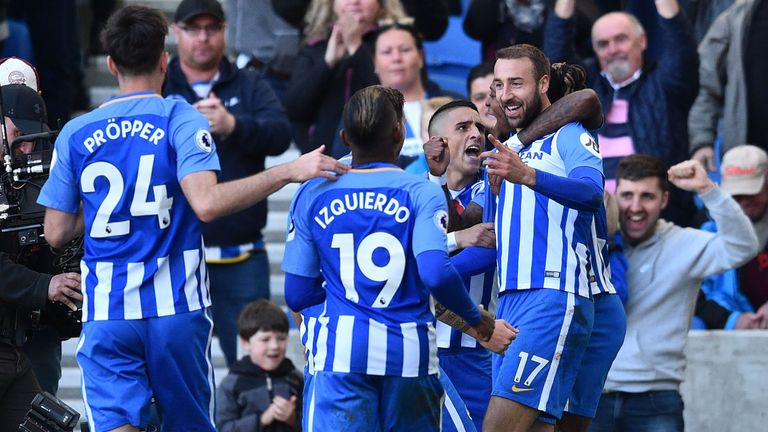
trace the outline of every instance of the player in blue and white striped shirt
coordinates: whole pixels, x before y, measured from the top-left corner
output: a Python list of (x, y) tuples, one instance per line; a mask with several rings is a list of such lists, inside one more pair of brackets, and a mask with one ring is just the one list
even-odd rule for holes
[(439, 430), (442, 390), (437, 377), (437, 364), (433, 313), (430, 306), (430, 294), (473, 326), (479, 337), (488, 340), (493, 329), (493, 318), (481, 315), (470, 299), (448, 257), (445, 244), (446, 208), (441, 189), (419, 177), (405, 173), (395, 165), (404, 134), (401, 93), (393, 89), (374, 86), (356, 92), (345, 107), (343, 141), (352, 148), (352, 170), (335, 183), (312, 181), (302, 186), (294, 198), (294, 215), (289, 232), (283, 266), (286, 273), (286, 301), (295, 311), (325, 301), (325, 310), (317, 319), (319, 329), (313, 341), (315, 349), (312, 406), (308, 407), (312, 421), (304, 425), (306, 430)]
[[(605, 220), (595, 216), (602, 211), (603, 178), (601, 158), (596, 144), (589, 133), (579, 124), (568, 124), (552, 135), (547, 136), (522, 149), (519, 155), (492, 138), (497, 152), (486, 152), (489, 175), (506, 175), (499, 194), (496, 222), (500, 294), (497, 315), (521, 329), (517, 339), (504, 356), (494, 359), (494, 391), (485, 421), (491, 430), (512, 427), (516, 430), (528, 430), (542, 412), (559, 419), (572, 389), (591, 330), (594, 312), (591, 298), (593, 289), (612, 291), (597, 232), (604, 229), (596, 227)], [(510, 125), (516, 128), (524, 128), (550, 104), (546, 94), (549, 82), (549, 61), (538, 49), (527, 45), (516, 45), (497, 52), (494, 86)]]
[[(430, 140), (425, 144), (425, 152), (430, 168), (430, 179), (435, 182), (444, 181), (458, 215), (484, 187), (480, 169), (482, 161), (479, 156), (485, 146), (484, 131), (477, 108), (470, 101), (456, 100), (439, 107), (430, 120), (429, 127)], [(441, 368), (445, 371), (469, 410), (476, 429), (480, 431), (491, 394), (491, 353), (474, 338), (438, 321), (437, 334), (438, 353)], [(473, 301), (488, 310), (494, 295), (495, 266), (495, 238), (489, 224), (476, 226), (463, 231), (449, 233), (457, 240), (449, 242), (449, 250), (452, 243), (461, 248), (465, 247), (463, 238), (467, 237), (467, 231), (474, 231), (469, 237), (473, 240), (472, 245), (477, 245), (486, 240), (485, 248), (469, 248), (452, 258)], [(444, 431), (460, 430), (460, 426), (446, 421), (451, 417), (444, 414)], [(483, 255), (490, 259), (478, 260), (478, 255)], [(484, 261), (487, 265), (478, 267)], [(434, 174), (442, 174), (438, 178)]]
[(118, 10), (108, 21), (105, 34), (109, 70), (119, 78), (120, 95), (91, 112), (68, 122), (57, 139), (50, 176), (40, 193), (39, 202), (46, 207), (45, 237), (52, 246), (62, 246), (78, 234), (84, 233), (85, 254), (81, 263), (83, 287), (83, 329), (76, 356), (83, 372), (83, 395), (91, 430), (145, 430), (149, 417), (149, 402), (153, 395), (163, 413), (164, 430), (214, 430), (213, 372), (210, 358), (211, 322), (206, 308), (210, 306), (199, 219), (208, 220), (253, 204), (290, 181), (302, 181), (314, 175), (332, 176), (324, 170), (347, 170), (331, 158), (315, 153), (291, 163), (236, 182), (217, 184), (216, 173), (219, 167), (214, 145), (205, 119), (186, 103), (162, 99), (160, 92), (168, 62), (164, 46), (168, 25), (161, 11), (141, 6), (131, 6)]

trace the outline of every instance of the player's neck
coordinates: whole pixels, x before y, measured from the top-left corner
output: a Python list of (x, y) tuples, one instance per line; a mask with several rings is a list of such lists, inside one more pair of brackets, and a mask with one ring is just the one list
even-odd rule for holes
[(357, 153), (353, 152), (352, 157), (352, 166), (357, 166), (370, 164), (375, 163), (386, 163), (396, 165), (396, 160), (393, 158), (382, 157), (382, 154), (362, 154), (358, 152)]
[(160, 94), (162, 94), (162, 85), (163, 81), (153, 76), (121, 76), (118, 80), (119, 82), (120, 94), (127, 94), (150, 91)]
[(475, 178), (475, 176), (467, 176), (457, 170), (452, 170), (449, 168), (447, 172), (447, 185), (449, 189), (455, 191), (459, 191), (463, 189), (466, 185), (472, 182)]

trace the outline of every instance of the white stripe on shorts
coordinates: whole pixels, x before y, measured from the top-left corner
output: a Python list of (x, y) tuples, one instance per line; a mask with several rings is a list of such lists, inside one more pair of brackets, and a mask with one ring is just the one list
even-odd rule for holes
[(556, 347), (545, 382), (541, 397), (537, 409), (541, 411), (546, 411), (546, 407), (549, 399), (550, 394), (564, 348), (574, 313), (575, 307), (575, 294), (571, 293), (567, 293), (567, 304), (562, 325)]

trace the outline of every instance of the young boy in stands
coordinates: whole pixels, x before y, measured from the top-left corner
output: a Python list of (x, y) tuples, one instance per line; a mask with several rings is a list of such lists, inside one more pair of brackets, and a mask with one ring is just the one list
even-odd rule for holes
[(301, 430), (300, 410), (303, 379), (301, 372), (295, 368), (292, 362), (285, 357), (288, 334), (288, 318), (282, 309), (266, 300), (259, 300), (249, 304), (241, 313), (238, 322), (238, 332), (244, 351), (248, 354), (232, 365), (229, 375), (225, 377), (217, 391), (217, 427), (222, 432), (238, 430), (280, 432)]

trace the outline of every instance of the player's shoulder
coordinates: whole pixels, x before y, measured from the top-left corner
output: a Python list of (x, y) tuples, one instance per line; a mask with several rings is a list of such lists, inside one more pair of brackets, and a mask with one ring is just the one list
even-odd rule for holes
[(298, 205), (305, 205), (309, 201), (317, 197), (317, 189), (321, 184), (327, 180), (318, 177), (318, 178), (311, 179), (301, 184), (295, 193), (289, 208), (289, 213), (293, 214)]
[(442, 189), (436, 184), (428, 180), (427, 176), (412, 173), (405, 171), (399, 171), (392, 174), (396, 176), (399, 184), (398, 186), (408, 190), (428, 192), (432, 192), (437, 191), (438, 193), (442, 193)]
[(561, 127), (555, 135), (555, 141), (558, 147), (562, 149), (572, 147), (582, 147), (592, 153), (599, 157), (599, 146), (594, 133), (587, 129), (580, 122), (572, 122)]
[(162, 99), (163, 108), (164, 108), (170, 117), (175, 118), (174, 117), (182, 119), (187, 118), (198, 119), (202, 119), (204, 118), (202, 114), (184, 99), (172, 95)]
[(586, 129), (582, 123), (578, 122), (570, 122), (561, 127), (556, 133), (556, 136), (561, 138), (566, 137), (578, 136), (583, 133), (589, 134), (589, 130)]

